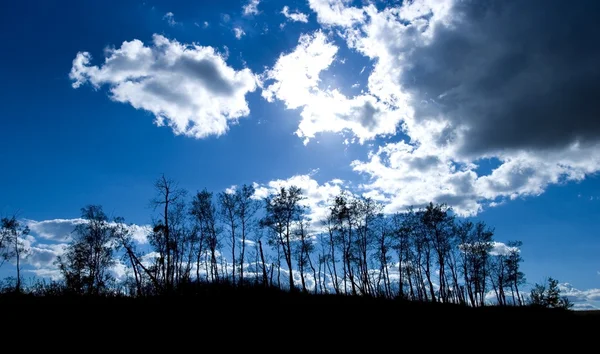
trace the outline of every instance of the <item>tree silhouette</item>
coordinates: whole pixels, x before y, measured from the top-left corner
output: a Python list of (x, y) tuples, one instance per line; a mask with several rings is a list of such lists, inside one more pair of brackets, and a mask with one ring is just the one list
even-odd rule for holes
[(218, 216), (216, 207), (212, 200), (213, 194), (205, 189), (197, 193), (192, 201), (191, 213), (195, 218), (200, 230), (202, 240), (205, 242), (210, 252), (210, 270), (207, 269), (212, 281), (220, 282), (220, 278), (218, 266), (217, 253), (221, 246), (221, 240), (220, 238), (222, 229), (218, 224)]
[[(140, 297), (188, 291), (209, 282), (217, 284), (230, 281), (233, 289), (244, 288), (252, 284), (284, 289), (286, 284), (281, 275), (287, 273), (290, 292), (301, 289), (303, 293), (366, 296), (459, 304), (480, 307), (487, 305), (486, 296), (491, 289), (499, 305), (524, 305), (520, 290), (525, 280), (520, 268), (522, 261), (520, 241), (509, 241), (504, 252), (494, 251), (494, 230), (481, 221), (475, 223), (465, 218), (458, 218), (447, 205), (430, 203), (420, 208), (411, 208), (391, 215), (383, 213), (382, 205), (369, 198), (354, 196), (344, 190), (330, 201), (329, 212), (320, 220), (309, 220), (301, 189), (295, 186), (280, 188), (261, 202), (256, 197), (254, 187), (246, 185), (214, 195), (206, 189), (197, 192), (190, 201), (185, 190), (163, 175), (155, 183), (156, 195), (150, 203), (158, 212), (147, 235), (149, 247), (134, 243), (129, 226), (119, 217), (109, 220), (99, 205), (91, 205), (81, 209), (83, 222), (74, 229), (72, 242), (56, 261), (68, 291), (79, 294), (98, 295), (116, 293)], [(0, 233), (0, 249), (2, 261), (15, 260), (17, 267), (17, 292), (21, 289), (20, 261), (25, 254), (27, 229), (15, 218), (3, 218)], [(572, 307), (567, 298), (560, 298), (555, 281), (532, 289), (531, 302), (546, 307)], [(127, 267), (126, 278), (116, 281), (109, 270), (119, 257)], [(223, 239), (228, 241), (231, 253), (221, 253)], [(262, 247), (264, 234), (271, 249)], [(253, 244), (254, 248), (247, 250), (247, 244)], [(507, 300), (507, 293), (512, 297), (512, 302)]]
[(116, 262), (113, 256), (115, 243), (114, 230), (101, 206), (97, 205), (90, 205), (81, 209), (81, 216), (84, 222), (76, 226), (72, 234), (73, 240), (62, 255), (57, 258), (59, 268), (65, 279), (67, 288), (77, 294), (98, 295), (109, 291), (110, 282), (113, 278), (108, 269)]
[(567, 297), (561, 297), (560, 290), (558, 286), (559, 282), (550, 276), (545, 283), (540, 284), (536, 283), (531, 291), (529, 300), (531, 305), (548, 308), (555, 308), (570, 309), (573, 305)]
[(185, 252), (185, 242), (189, 240), (189, 236), (188, 232), (185, 228), (185, 201), (186, 191), (178, 187), (176, 183), (162, 175), (155, 183), (155, 187), (157, 195), (150, 201), (155, 210), (159, 210), (159, 218), (153, 222), (153, 226), (152, 231), (149, 236), (149, 241), (158, 254), (153, 270), (156, 279), (160, 281), (164, 290), (168, 292), (173, 290), (176, 284), (180, 282), (182, 278), (186, 278), (188, 275), (181, 271), (181, 267)]
[(288, 268), (290, 290), (295, 290), (294, 286), (292, 260), (292, 239), (294, 236), (294, 225), (303, 219), (303, 210), (299, 203), (303, 199), (301, 189), (295, 186), (291, 186), (287, 188), (281, 187), (276, 195), (265, 197), (265, 216), (261, 221), (261, 225), (272, 230), (276, 238), (277, 249), (281, 248), (283, 251), (284, 258)]
[(14, 291), (18, 293), (21, 292), (21, 260), (27, 256), (28, 251), (22, 239), (29, 234), (29, 228), (18, 221), (15, 215), (12, 216), (0, 219), (0, 267), (6, 260), (14, 260), (16, 268), (16, 278)]
[(250, 232), (256, 225), (255, 216), (260, 207), (260, 203), (254, 199), (255, 190), (253, 186), (244, 184), (238, 189), (236, 191), (238, 202), (236, 213), (239, 219), (240, 227), (241, 246), (240, 259), (240, 282), (244, 284), (244, 271), (246, 244)]

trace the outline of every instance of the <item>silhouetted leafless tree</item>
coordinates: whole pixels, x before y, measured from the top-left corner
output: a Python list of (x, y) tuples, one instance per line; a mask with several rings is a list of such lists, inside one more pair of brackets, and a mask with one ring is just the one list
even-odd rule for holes
[(250, 232), (256, 225), (255, 216), (260, 207), (259, 201), (254, 199), (255, 190), (253, 186), (244, 184), (240, 188), (236, 190), (236, 194), (239, 201), (238, 207), (236, 211), (239, 218), (240, 226), (241, 247), (240, 258), (240, 281), (243, 285), (244, 279), (244, 272), (246, 244)]
[(0, 220), (0, 267), (6, 260), (14, 260), (15, 262), (16, 271), (15, 292), (21, 292), (21, 260), (27, 257), (28, 250), (25, 246), (24, 239), (29, 233), (29, 228), (18, 221), (16, 216), (14, 215), (10, 217), (5, 217)]
[(84, 222), (76, 226), (73, 234), (73, 240), (62, 255), (57, 258), (59, 268), (65, 279), (67, 287), (72, 291), (79, 294), (97, 295), (109, 291), (109, 283), (113, 278), (108, 269), (116, 262), (113, 256), (115, 246), (114, 227), (109, 221), (101, 206), (97, 205), (90, 205), (81, 209), (81, 216)]
[(200, 228), (200, 232), (203, 234), (202, 239), (205, 241), (210, 252), (210, 274), (212, 280), (218, 282), (220, 279), (218, 266), (217, 253), (221, 245), (220, 239), (221, 233), (221, 229), (217, 223), (217, 213), (216, 208), (212, 200), (212, 193), (205, 189), (202, 191), (197, 193), (192, 202), (191, 213), (195, 218)]
[(276, 195), (265, 197), (265, 216), (261, 221), (261, 226), (270, 228), (276, 237), (278, 246), (277, 249), (281, 248), (289, 273), (289, 282), (290, 290), (295, 290), (293, 276), (292, 253), (292, 246), (295, 224), (301, 220), (303, 216), (303, 210), (299, 202), (303, 199), (301, 189), (295, 186), (291, 186), (287, 188), (281, 187)]
[(156, 209), (160, 210), (158, 219), (154, 221), (153, 230), (149, 237), (149, 241), (159, 256), (156, 264), (154, 268), (155, 276), (163, 284), (166, 291), (172, 291), (174, 287), (179, 281), (179, 267), (186, 249), (182, 246), (188, 236), (185, 227), (186, 218), (185, 203), (186, 191), (178, 187), (176, 183), (172, 180), (168, 179), (163, 175), (155, 182), (156, 196), (151, 202), (152, 206)]

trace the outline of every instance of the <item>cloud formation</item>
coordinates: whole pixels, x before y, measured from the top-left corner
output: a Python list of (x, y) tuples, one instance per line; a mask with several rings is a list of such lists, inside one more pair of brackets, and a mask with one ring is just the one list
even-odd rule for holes
[(305, 14), (297, 11), (295, 12), (290, 12), (289, 8), (288, 6), (284, 6), (281, 12), (287, 19), (293, 22), (298, 22), (307, 23), (308, 21), (308, 15)]
[[(544, 3), (544, 11), (539, 11), (539, 5), (514, 0), (499, 2), (436, 0), (417, 0), (383, 8), (371, 4), (358, 8), (343, 0), (310, 0), (309, 4), (321, 25), (336, 31), (350, 48), (372, 60), (373, 64), (365, 94), (380, 103), (382, 117), (393, 108), (401, 113), (401, 129), (407, 139), (378, 146), (366, 160), (355, 161), (352, 168), (370, 178), (363, 186), (365, 192), (380, 196), (388, 202), (389, 212), (428, 201), (447, 202), (464, 215), (474, 215), (487, 205), (497, 205), (507, 199), (540, 194), (551, 184), (583, 179), (588, 175), (600, 170), (600, 103), (592, 97), (600, 96), (600, 50), (593, 43), (600, 33), (590, 10), (600, 6), (595, 2), (568, 3), (553, 0)], [(477, 165), (489, 159), (499, 162), (492, 172), (483, 174)]]
[(128, 103), (137, 109), (141, 109), (154, 113), (156, 125), (171, 127), (174, 133), (197, 138), (224, 134), (231, 123), (235, 123), (237, 119), (248, 115), (250, 111), (245, 96), (256, 89), (256, 77), (248, 68), (237, 70), (227, 65), (224, 58), (213, 48), (194, 44), (188, 45), (154, 34), (151, 47), (138, 40), (126, 41), (118, 48), (107, 48), (105, 62), (99, 66), (91, 65), (91, 55), (87, 52), (79, 52), (74, 60), (69, 76), (75, 89), (88, 82), (96, 89), (104, 85), (108, 85), (111, 99), (118, 102)]
[(235, 38), (239, 40), (240, 39), (246, 34), (242, 28), (240, 27), (234, 27), (233, 31), (234, 31)]
[(249, 0), (246, 5), (245, 4), (242, 8), (243, 12), (243, 15), (248, 16), (253, 15), (257, 15), (261, 12), (258, 9), (258, 5), (260, 4), (260, 0)]
[[(68, 242), (72, 240), (72, 233), (78, 225), (85, 224), (87, 221), (81, 218), (76, 218), (72, 219), (54, 219), (38, 221), (32, 220), (24, 220), (25, 225), (29, 228), (31, 233), (37, 240), (39, 238), (53, 242)], [(131, 224), (127, 225), (123, 225), (129, 232), (133, 240), (140, 244), (147, 244), (147, 236), (150, 232), (152, 228), (148, 225), (142, 225)], [(112, 222), (108, 225), (117, 225)]]
[(180, 23), (176, 22), (174, 14), (172, 12), (168, 12), (163, 16), (163, 20), (167, 21), (168, 25), (172, 27), (176, 26), (176, 25)]
[(563, 296), (567, 297), (574, 305), (574, 310), (594, 310), (598, 308), (592, 303), (600, 304), (600, 289), (593, 289), (581, 290), (574, 288), (571, 284), (567, 283), (562, 283), (558, 285), (562, 297)]
[(396, 127), (401, 118), (400, 114), (371, 95), (360, 95), (352, 97), (347, 97), (338, 90), (320, 87), (321, 77), (334, 61), (338, 48), (329, 40), (323, 32), (319, 31), (314, 33), (302, 35), (296, 48), (291, 52), (280, 56), (274, 66), (263, 74), (263, 80), (266, 84), (261, 95), (270, 103), (276, 99), (283, 101), (288, 109), (301, 109), (301, 118), (296, 135), (305, 139), (305, 144), (318, 133), (329, 132), (337, 133), (345, 131), (350, 131), (358, 138), (361, 143), (378, 135), (390, 135), (396, 133)]

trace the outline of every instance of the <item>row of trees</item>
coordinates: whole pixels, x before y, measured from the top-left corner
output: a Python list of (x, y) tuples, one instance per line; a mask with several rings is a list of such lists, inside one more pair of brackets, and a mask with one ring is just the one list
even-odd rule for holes
[[(494, 230), (481, 221), (476, 222), (456, 218), (445, 204), (430, 204), (424, 208), (391, 215), (382, 214), (382, 205), (369, 198), (357, 197), (343, 192), (332, 200), (327, 217), (323, 220), (309, 220), (301, 188), (293, 187), (281, 188), (275, 193), (261, 200), (255, 198), (254, 187), (246, 185), (214, 195), (205, 189), (190, 197), (187, 192), (163, 176), (155, 183), (156, 195), (152, 202), (155, 212), (148, 238), (150, 249), (144, 249), (135, 243), (127, 226), (122, 218), (109, 219), (100, 206), (92, 205), (82, 208), (82, 218), (88, 221), (77, 226), (73, 234), (73, 241), (56, 261), (67, 288), (77, 293), (98, 294), (116, 290), (110, 269), (119, 258), (128, 266), (129, 274), (121, 290), (132, 296), (139, 296), (176, 291), (194, 282), (227, 282), (235, 286), (251, 283), (286, 288), (296, 291), (393, 297), (424, 301), (485, 305), (487, 293), (492, 289), (499, 304), (524, 304), (518, 288), (525, 282), (520, 267), (522, 260), (519, 250), (520, 242), (509, 242), (507, 251), (495, 253)], [(23, 250), (16, 243), (29, 232), (14, 219), (2, 220), (2, 249)], [(7, 252), (2, 259), (15, 258), (14, 252)], [(4, 247), (9, 243), (17, 246)]]

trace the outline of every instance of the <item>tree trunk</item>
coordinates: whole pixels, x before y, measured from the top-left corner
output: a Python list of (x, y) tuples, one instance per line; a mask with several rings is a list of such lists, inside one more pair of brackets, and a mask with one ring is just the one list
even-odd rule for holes
[(244, 265), (245, 247), (246, 233), (245, 228), (246, 228), (245, 224), (245, 220), (243, 220), (243, 215), (242, 217), (242, 241), (241, 245), (240, 262), (240, 282), (243, 287), (244, 283)]

